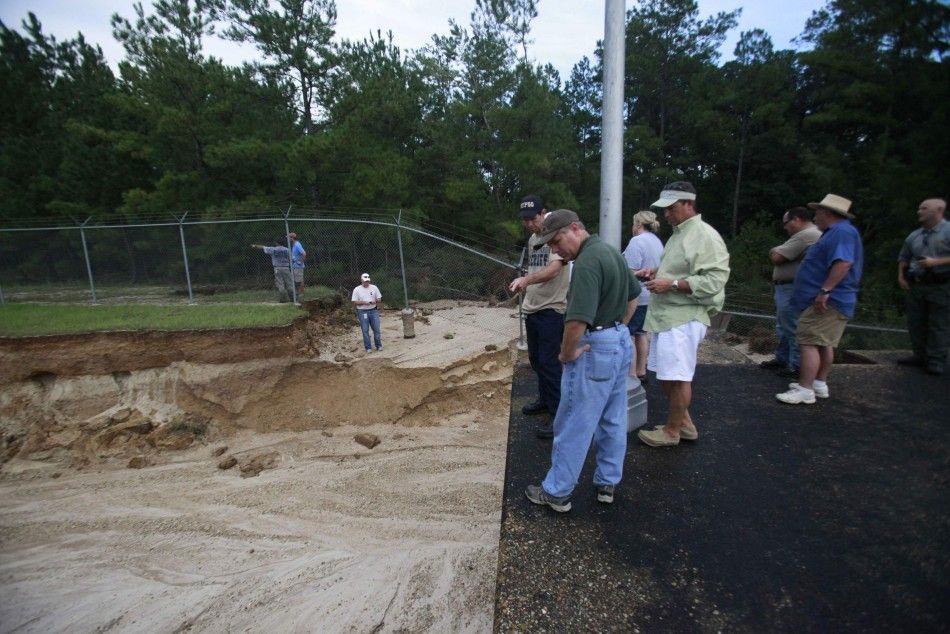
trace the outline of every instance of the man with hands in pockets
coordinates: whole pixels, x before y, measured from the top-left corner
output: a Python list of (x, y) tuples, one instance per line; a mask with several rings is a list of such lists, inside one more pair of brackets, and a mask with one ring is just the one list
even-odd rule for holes
[(524, 493), (533, 504), (546, 505), (559, 512), (571, 510), (571, 497), (592, 441), (596, 447), (596, 469), (593, 476), (597, 499), (600, 503), (613, 503), (615, 487), (621, 479), (626, 448), (627, 414), (626, 378), (632, 359), (632, 346), (626, 325), (636, 308), (640, 287), (618, 250), (589, 234), (575, 212), (560, 208), (544, 218), (539, 241), (565, 260), (574, 262), (565, 315), (564, 333), (558, 358), (563, 365), (560, 401), (553, 424), (554, 438), (550, 469), (540, 485), (529, 485)]

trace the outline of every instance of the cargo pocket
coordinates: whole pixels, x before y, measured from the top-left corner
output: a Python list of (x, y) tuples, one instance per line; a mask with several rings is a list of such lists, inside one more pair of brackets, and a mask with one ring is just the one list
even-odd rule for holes
[(617, 356), (621, 350), (599, 347), (593, 347), (584, 354), (587, 356), (586, 363), (586, 379), (600, 382), (610, 380), (613, 376), (613, 371), (617, 362)]

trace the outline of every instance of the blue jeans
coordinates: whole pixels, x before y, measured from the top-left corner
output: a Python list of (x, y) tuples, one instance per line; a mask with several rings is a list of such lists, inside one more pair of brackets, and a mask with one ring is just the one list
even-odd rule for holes
[(372, 350), (369, 334), (369, 329), (372, 328), (376, 350), (382, 349), (380, 330), (380, 321), (378, 309), (361, 310), (357, 309), (357, 315), (362, 333), (364, 348), (368, 351)]
[(556, 414), (560, 400), (560, 386), (562, 375), (562, 366), (558, 358), (564, 327), (563, 315), (552, 309), (547, 309), (528, 314), (525, 318), (525, 327), (530, 365), (538, 377), (539, 401), (544, 404), (552, 415)]
[(791, 307), (791, 301), (793, 293), (794, 284), (775, 285), (774, 292), (777, 319), (776, 326), (776, 332), (779, 343), (774, 356), (793, 370), (798, 371), (800, 367), (800, 353), (795, 334), (800, 313)]
[(632, 348), (628, 328), (621, 324), (611, 328), (588, 333), (581, 340), (580, 345), (591, 344), (591, 349), (583, 353), (576, 361), (564, 364), (561, 386), (561, 401), (553, 424), (554, 438), (552, 452), (552, 465), (541, 485), (548, 494), (559, 497), (571, 494), (576, 485), (592, 440), (596, 448), (596, 469), (592, 478), (595, 485), (616, 485), (621, 480), (627, 439), (627, 404), (626, 379), (632, 359)]

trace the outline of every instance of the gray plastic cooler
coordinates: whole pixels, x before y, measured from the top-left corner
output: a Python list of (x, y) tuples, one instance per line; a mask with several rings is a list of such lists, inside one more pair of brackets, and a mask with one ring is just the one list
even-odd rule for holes
[(648, 409), (646, 395), (645, 391), (639, 379), (634, 376), (627, 376), (627, 432), (629, 433), (638, 428), (644, 426), (647, 422)]

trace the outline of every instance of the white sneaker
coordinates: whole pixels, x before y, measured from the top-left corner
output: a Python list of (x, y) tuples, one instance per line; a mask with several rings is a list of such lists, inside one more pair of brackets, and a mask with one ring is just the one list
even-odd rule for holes
[[(817, 398), (829, 398), (829, 389), (827, 385), (822, 387), (815, 385), (813, 388), (814, 393)], [(787, 386), (791, 389), (797, 389), (801, 386), (796, 382), (792, 382)]]
[(776, 394), (776, 398), (780, 401), (789, 404), (812, 404), (816, 403), (814, 391), (799, 387), (797, 387), (782, 393)]

